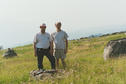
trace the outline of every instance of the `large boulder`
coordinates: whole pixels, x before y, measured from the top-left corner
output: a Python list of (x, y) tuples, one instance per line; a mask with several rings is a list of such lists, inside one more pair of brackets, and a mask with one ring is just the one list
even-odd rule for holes
[(109, 58), (117, 57), (122, 56), (126, 54), (126, 38), (122, 38), (122, 39), (113, 40), (109, 41), (107, 45), (105, 46), (104, 50), (104, 54), (103, 55), (105, 60), (107, 60)]
[(3, 57), (10, 57), (17, 56), (17, 53), (12, 49), (8, 48), (8, 49), (3, 55)]

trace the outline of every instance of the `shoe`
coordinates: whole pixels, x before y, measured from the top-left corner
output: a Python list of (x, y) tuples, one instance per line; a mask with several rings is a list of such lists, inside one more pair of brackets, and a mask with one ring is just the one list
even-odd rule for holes
[(44, 72), (46, 70), (44, 69), (39, 69), (39, 72)]
[(56, 69), (51, 69), (51, 71), (56, 71)]
[(38, 75), (44, 72), (46, 70), (42, 69), (39, 69), (37, 73), (35, 74)]

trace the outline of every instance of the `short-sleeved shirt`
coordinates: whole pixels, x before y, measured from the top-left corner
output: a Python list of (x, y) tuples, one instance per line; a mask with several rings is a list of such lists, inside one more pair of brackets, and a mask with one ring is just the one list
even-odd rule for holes
[(48, 49), (50, 45), (51, 40), (52, 42), (50, 34), (45, 32), (44, 34), (40, 32), (36, 34), (34, 38), (34, 42), (36, 43), (36, 47), (39, 48), (41, 48)]
[(65, 31), (61, 30), (62, 31), (52, 33), (51, 35), (54, 45), (54, 49), (65, 49), (65, 41), (68, 37), (67, 33)]

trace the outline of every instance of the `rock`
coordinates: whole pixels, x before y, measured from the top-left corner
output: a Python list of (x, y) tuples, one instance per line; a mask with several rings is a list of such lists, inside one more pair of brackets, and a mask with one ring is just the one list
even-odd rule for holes
[(8, 48), (8, 49), (3, 55), (3, 57), (10, 57), (17, 56), (17, 53), (12, 49)]
[(30, 72), (30, 76), (36, 79), (45, 79), (50, 78), (54, 75), (53, 74), (57, 72), (56, 70), (46, 70), (44, 71), (34, 70)]
[(126, 38), (122, 38), (122, 39), (113, 40), (109, 41), (107, 45), (104, 49), (104, 55), (103, 53), (104, 59), (105, 60), (107, 60), (109, 58), (118, 57), (126, 54)]

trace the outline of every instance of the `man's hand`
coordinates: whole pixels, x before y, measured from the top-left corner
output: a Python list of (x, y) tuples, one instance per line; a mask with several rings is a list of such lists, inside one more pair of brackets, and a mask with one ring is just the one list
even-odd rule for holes
[(34, 51), (34, 56), (37, 57), (37, 53), (35, 52)]
[(64, 53), (67, 54), (68, 50), (69, 49), (65, 49)]
[(36, 47), (36, 43), (34, 41), (34, 55), (36, 58), (37, 54)]
[(50, 51), (51, 56), (53, 56), (53, 50), (51, 48)]

